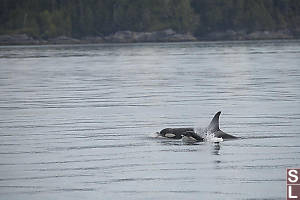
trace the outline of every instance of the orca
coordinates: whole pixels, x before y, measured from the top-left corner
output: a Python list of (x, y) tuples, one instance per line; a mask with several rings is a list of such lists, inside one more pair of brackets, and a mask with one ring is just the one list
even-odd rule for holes
[(219, 126), (219, 119), (221, 112), (222, 111), (218, 111), (214, 116), (210, 123), (207, 127), (203, 129), (185, 128), (166, 128), (156, 133), (160, 136), (173, 139), (182, 139), (186, 141), (196, 141), (201, 142), (205, 141), (205, 134), (210, 133), (216, 138), (221, 138), (225, 140), (230, 139), (236, 139), (237, 137), (226, 133), (221, 130)]

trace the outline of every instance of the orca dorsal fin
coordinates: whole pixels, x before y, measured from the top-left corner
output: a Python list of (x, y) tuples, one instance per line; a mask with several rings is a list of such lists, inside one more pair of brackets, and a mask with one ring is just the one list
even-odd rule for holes
[(219, 117), (221, 113), (221, 111), (217, 112), (214, 116), (212, 120), (207, 128), (210, 132), (215, 132), (220, 130), (219, 127)]

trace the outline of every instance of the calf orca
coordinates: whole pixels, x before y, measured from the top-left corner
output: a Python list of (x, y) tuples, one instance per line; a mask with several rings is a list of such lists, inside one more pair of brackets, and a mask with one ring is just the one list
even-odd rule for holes
[(184, 139), (194, 140), (197, 141), (201, 142), (205, 140), (205, 134), (209, 133), (213, 134), (213, 136), (217, 138), (228, 139), (234, 139), (238, 138), (234, 136), (226, 133), (219, 129), (219, 117), (222, 111), (218, 111), (214, 116), (212, 120), (209, 125), (205, 128), (204, 129), (200, 129), (188, 128), (166, 128), (157, 133), (160, 136), (168, 138), (176, 139), (180, 139), (184, 137)]

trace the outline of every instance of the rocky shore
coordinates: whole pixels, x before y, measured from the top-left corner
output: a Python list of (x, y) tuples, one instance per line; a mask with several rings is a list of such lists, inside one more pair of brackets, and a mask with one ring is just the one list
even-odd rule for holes
[(124, 31), (120, 31), (108, 36), (104, 37), (104, 40), (108, 42), (119, 43), (143, 42), (173, 42), (192, 41), (196, 41), (197, 39), (193, 36), (190, 34), (181, 34), (177, 33), (171, 29), (166, 29), (168, 30), (153, 32), (138, 32)]
[(285, 39), (295, 39), (299, 38), (299, 34), (296, 33), (289, 30), (268, 31), (256, 31), (252, 32), (240, 31), (226, 30), (228, 31), (220, 32), (212, 32), (197, 39), (202, 40), (256, 40)]
[(47, 40), (35, 39), (25, 34), (5, 35), (0, 35), (0, 45), (27, 45), (32, 44), (30, 45), (47, 44), (77, 44), (100, 43), (126, 43), (149, 42), (173, 42), (194, 41), (198, 40), (190, 34), (183, 34), (177, 33), (171, 29), (168, 29), (163, 31), (149, 32), (140, 32), (124, 31), (120, 31), (110, 35), (102, 37), (103, 36), (90, 36), (82, 38), (73, 38), (65, 36), (60, 36), (55, 38), (51, 38)]
[(35, 39), (25, 34), (5, 35), (0, 35), (0, 45), (34, 45), (57, 44), (77, 44), (100, 43), (127, 43), (150, 42), (173, 42), (196, 41), (204, 41), (227, 40), (252, 40), (275, 39), (293, 39), (300, 38), (299, 32), (296, 33), (288, 30), (272, 31), (257, 31), (249, 33), (245, 31), (236, 31), (230, 30), (223, 32), (212, 32), (197, 38), (192, 35), (188, 33), (184, 34), (178, 33), (171, 29), (166, 30), (153, 32), (143, 32), (121, 31), (115, 33), (107, 36), (92, 36), (81, 38), (73, 38), (65, 36), (60, 36), (55, 38), (51, 38), (47, 40), (39, 39)]

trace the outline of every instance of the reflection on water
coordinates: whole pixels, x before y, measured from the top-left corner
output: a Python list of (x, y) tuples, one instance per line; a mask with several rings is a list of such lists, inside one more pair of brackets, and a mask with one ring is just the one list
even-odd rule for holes
[(212, 153), (214, 154), (212, 155), (220, 155), (220, 151), (221, 147), (219, 143), (215, 143), (213, 147)]
[[(299, 67), (300, 41), (251, 41), (249, 42), (220, 42), (153, 44), (118, 44), (63, 46), (22, 46), (0, 47), (0, 199), (99, 199), (154, 199), (258, 199), (285, 199), (285, 168), (290, 167), (299, 167), (300, 153), (299, 135), (300, 123), (300, 71)], [(243, 138), (236, 140), (223, 142), (219, 144), (207, 143), (185, 144), (181, 141), (154, 137), (150, 134), (167, 127), (204, 127), (210, 122), (212, 115), (220, 109), (222, 113), (220, 120), (221, 129), (228, 133)]]

